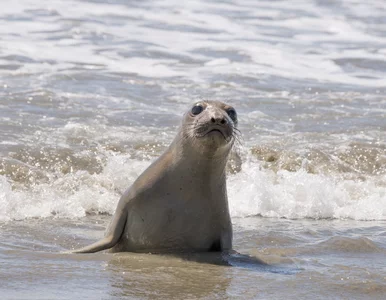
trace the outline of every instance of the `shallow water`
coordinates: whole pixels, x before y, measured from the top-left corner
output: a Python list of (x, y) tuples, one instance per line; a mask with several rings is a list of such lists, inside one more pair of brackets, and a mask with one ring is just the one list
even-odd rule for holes
[[(54, 299), (189, 298), (256, 298), (382, 299), (386, 289), (386, 96), (386, 9), (382, 1), (298, 1), (296, 5), (287, 1), (190, 1), (186, 3), (168, 0), (155, 2), (58, 0), (43, 2), (21, 0), (1, 7), (0, 18), (0, 295), (5, 299)], [(229, 257), (231, 267), (218, 265), (219, 257), (168, 257), (152, 255), (122, 254), (64, 255), (59, 252), (91, 243), (102, 236), (121, 193), (171, 142), (184, 112), (195, 101), (204, 98), (227, 101), (236, 107), (243, 139), (238, 148), (242, 161), (242, 171), (228, 174), (228, 192), (234, 231), (234, 249), (248, 257)]]
[(110, 217), (92, 216), (74, 221), (45, 219), (23, 221), (21, 225), (14, 221), (2, 227), (0, 245), (2, 266), (0, 291), (4, 299), (70, 299), (74, 297), (89, 299), (156, 298), (180, 299), (185, 298), (202, 299), (255, 298), (260, 299), (288, 297), (322, 299), (330, 298), (369, 299), (381, 299), (386, 291), (385, 236), (385, 221), (369, 222), (334, 220), (296, 220), (253, 218), (235, 219), (235, 248), (245, 256), (235, 255), (225, 261), (232, 266), (225, 266), (222, 259), (213, 253), (178, 257), (129, 253), (107, 254), (60, 254), (61, 250), (79, 246), (91, 242), (102, 235)]

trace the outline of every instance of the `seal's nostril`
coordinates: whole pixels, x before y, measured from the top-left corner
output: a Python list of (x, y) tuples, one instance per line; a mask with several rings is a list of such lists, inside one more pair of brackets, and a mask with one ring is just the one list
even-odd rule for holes
[(226, 124), (226, 120), (223, 118), (220, 123), (222, 124)]
[(215, 123), (216, 121), (214, 117), (212, 117), (211, 120), (212, 123)]

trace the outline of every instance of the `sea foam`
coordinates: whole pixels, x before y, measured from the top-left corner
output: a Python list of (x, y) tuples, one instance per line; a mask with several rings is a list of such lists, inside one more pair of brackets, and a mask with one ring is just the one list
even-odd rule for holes
[[(295, 172), (280, 170), (276, 172), (262, 167), (253, 157), (249, 157), (244, 163), (241, 172), (228, 176), (228, 186), (229, 204), (232, 217), (237, 218), (243, 218), (258, 215), (264, 217), (299, 219), (303, 218), (328, 219), (381, 220), (386, 219), (386, 189), (376, 177), (370, 177), (365, 180), (351, 180), (320, 174), (311, 174), (302, 169)], [(146, 160), (141, 160), (127, 155), (114, 153), (109, 155), (101, 173), (92, 174), (83, 170), (65, 174), (57, 178), (51, 178), (48, 182), (22, 187), (14, 186), (6, 176), (0, 176), (0, 221), (21, 220), (31, 218), (76, 218), (83, 217), (89, 214), (113, 214), (120, 196), (123, 192), (152, 161)]]
[(386, 219), (386, 188), (378, 183), (374, 176), (364, 180), (350, 180), (335, 176), (328, 176), (321, 174), (315, 174), (307, 173), (303, 168), (293, 173), (283, 169), (277, 172), (259, 167), (259, 162), (251, 160), (244, 164), (242, 172), (230, 177), (228, 187), (231, 213), (235, 217), (244, 217), (258, 215), (266, 217), (272, 217), (296, 219), (303, 218), (328, 219), (330, 218), (364, 220), (379, 220)]

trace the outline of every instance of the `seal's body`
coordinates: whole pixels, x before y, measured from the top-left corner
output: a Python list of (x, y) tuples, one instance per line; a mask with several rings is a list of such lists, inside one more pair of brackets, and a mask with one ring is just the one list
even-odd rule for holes
[(235, 139), (237, 120), (236, 112), (233, 108), (223, 103), (215, 101), (203, 101), (196, 104), (184, 117), (181, 128), (173, 142), (163, 155), (158, 158), (149, 168), (145, 170), (121, 198), (111, 223), (103, 239), (89, 246), (73, 251), (77, 253), (89, 253), (111, 248), (113, 252), (123, 251), (161, 253), (223, 251), (229, 251), (232, 247), (232, 227), (229, 212), (226, 187), (226, 177), (225, 170), (228, 156)]

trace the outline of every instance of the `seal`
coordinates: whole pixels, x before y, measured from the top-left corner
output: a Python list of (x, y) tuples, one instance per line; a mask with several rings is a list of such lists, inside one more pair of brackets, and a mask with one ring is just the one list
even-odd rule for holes
[(232, 248), (232, 225), (229, 212), (226, 183), (226, 164), (231, 150), (238, 137), (237, 121), (237, 113), (233, 107), (218, 101), (201, 101), (194, 104), (188, 112), (184, 114), (183, 121), (175, 138), (166, 151), (140, 175), (132, 185), (122, 196), (118, 203), (115, 213), (103, 239), (83, 248), (71, 252), (74, 253), (90, 253), (112, 248), (110, 252), (137, 252), (160, 253), (201, 252), (215, 251), (222, 252), (230, 252)]

